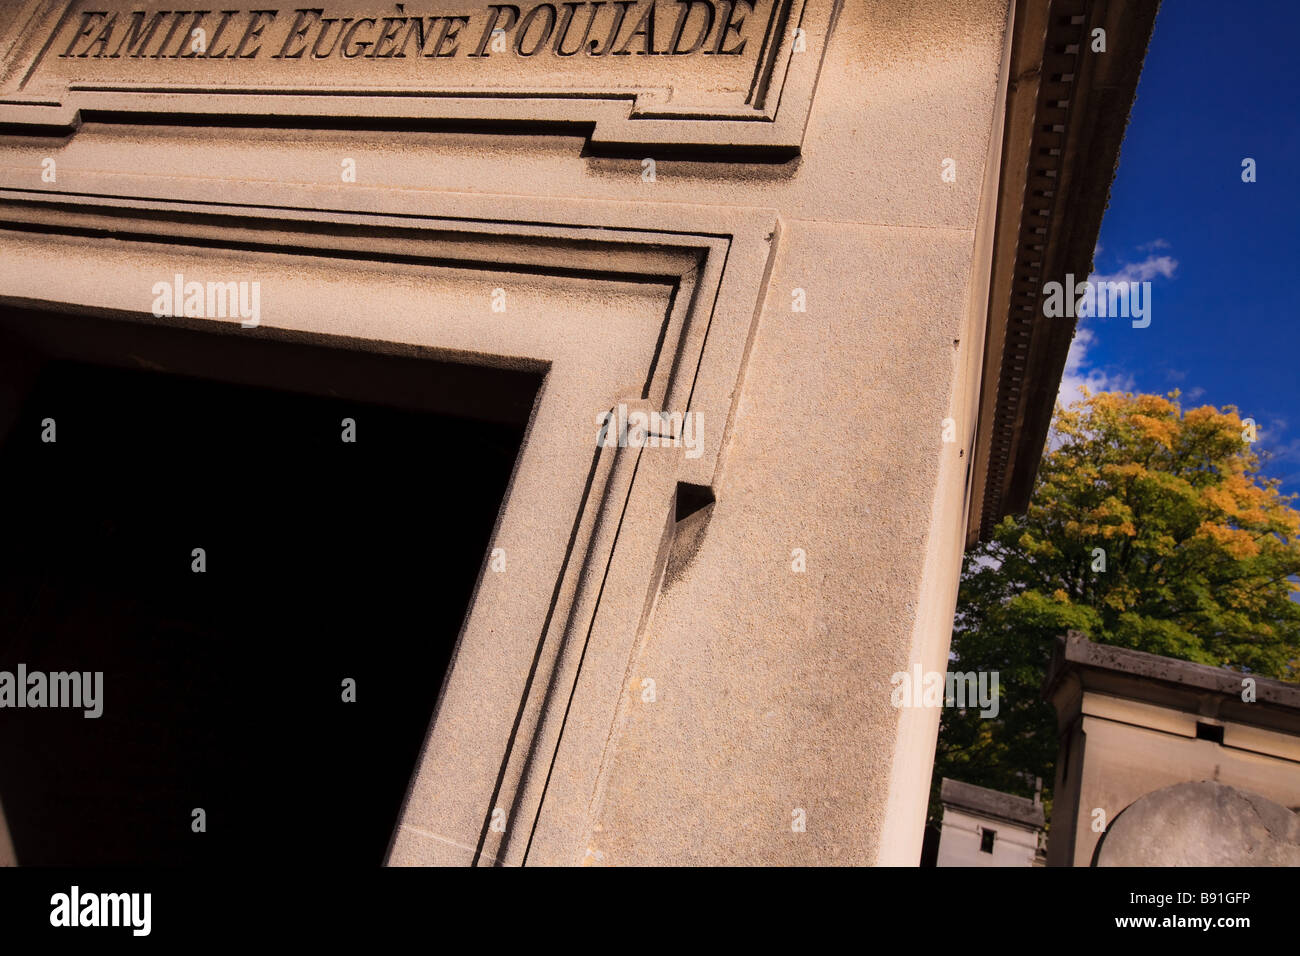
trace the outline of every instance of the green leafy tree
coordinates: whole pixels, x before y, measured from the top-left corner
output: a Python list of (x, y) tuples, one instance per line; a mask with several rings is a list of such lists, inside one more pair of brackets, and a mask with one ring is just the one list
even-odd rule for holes
[(1005, 517), (990, 538), (966, 555), (953, 634), (954, 670), (998, 671), (1002, 699), (998, 718), (980, 719), (977, 708), (944, 710), (934, 778), (931, 812), (937, 815), (938, 783), (945, 776), (1014, 793), (1032, 795), (1035, 777), (1042, 777), (1048, 803), (1058, 740), (1054, 709), (1039, 696), (1056, 637), (1074, 627), (1099, 642), (1285, 680), (1300, 677), (1300, 607), (1291, 596), (1300, 589), (1300, 515), (1275, 481), (1262, 478), (1251, 432), (1234, 407), (1181, 409), (1176, 391), (1167, 396), (1103, 392), (1058, 409), (1027, 514)]

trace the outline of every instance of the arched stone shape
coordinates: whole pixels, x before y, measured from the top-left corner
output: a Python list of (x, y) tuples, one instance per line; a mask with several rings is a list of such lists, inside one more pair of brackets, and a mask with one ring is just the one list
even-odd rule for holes
[(1300, 815), (1277, 803), (1259, 795), (1211, 781), (1175, 784), (1142, 796), (1116, 817), (1099, 843), (1093, 858), (1093, 866), (1300, 866)]

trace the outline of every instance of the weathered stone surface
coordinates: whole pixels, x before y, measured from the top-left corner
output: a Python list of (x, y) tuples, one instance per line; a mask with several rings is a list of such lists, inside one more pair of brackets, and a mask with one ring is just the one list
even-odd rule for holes
[[(481, 577), (389, 857), (392, 863), (914, 863), (918, 859), (939, 711), (890, 705), (892, 673), (945, 668), (963, 544), (1002, 511), (1043, 446), (1033, 418), (1049, 414), (1071, 327), (1032, 323), (1007, 335), (1019, 242), (1049, 269), (1085, 271), (1105, 193), (1155, 4), (1089, 5), (1086, 18), (1048, 17), (1048, 6), (995, 0), (658, 2), (650, 52), (572, 57), (540, 43), (550, 15), (528, 2), (488, 57), (476, 57), (493, 4), (427, 2), (423, 56), (403, 12), (364, 0), (328, 2), (319, 24), (284, 7), (269, 15), (205, 13), (211, 56), (184, 56), (191, 17), (168, 13), (146, 53), (113, 59), (137, 4), (23, 0), (0, 8), (0, 178), (6, 227), (0, 235), (0, 301), (45, 317), (60, 313), (181, 328), (220, 321), (149, 314), (150, 287), (175, 275), (260, 282), (263, 322), (245, 334), (538, 372), (546, 377), (495, 533), (510, 570)], [(633, 403), (703, 416), (703, 454), (593, 448), (597, 415)], [(336, 57), (296, 56), (328, 18), (375, 16)], [(32, 348), (105, 362), (115, 343), (60, 340), (46, 321), (29, 323)], [(1069, 48), (1097, 24), (1118, 38), (1105, 58), (1078, 72)], [(708, 488), (715, 503), (677, 526), (670, 511), (681, 483)], [(673, 29), (683, 8), (702, 30), (708, 8), (716, 17), (707, 42), (745, 55), (697, 50)], [(623, 0), (599, 9), (630, 8), (620, 49), (655, 3)], [(1074, 143), (1087, 144), (1084, 162), (1053, 168)]]
[(1088, 866), (1102, 833), (1097, 821), (1110, 822), (1149, 793), (1184, 783), (1207, 779), (1261, 796), (1287, 807), (1300, 804), (1300, 778), (1295, 769), (1300, 757), (1300, 716), (1294, 685), (1116, 647), (1093, 644), (1078, 631), (1060, 639), (1043, 691), (1057, 711), (1062, 744), (1057, 767), (1047, 865)]
[(941, 800), (944, 805), (966, 809), (982, 815), (1040, 828), (1044, 825), (1044, 811), (1041, 804), (1035, 804), (1033, 800), (952, 779), (946, 777), (941, 784)]
[(834, 7), (832, 0), (703, 0), (498, 4), (433, 0), (417, 10), (365, 0), (337, 0), (312, 9), (261, 4), (208, 11), (142, 10), (131, 0), (34, 6), (22, 41), (10, 52), (10, 72), (19, 76), (17, 95), (0, 103), (0, 121), (76, 127), (83, 112), (105, 109), (261, 119), (300, 111), (313, 117), (340, 117), (361, 112), (399, 122), (415, 120), (593, 123), (592, 140), (605, 144), (688, 143), (724, 149), (739, 146), (794, 153), (800, 145)]
[(1099, 844), (1095, 857), (1096, 866), (1300, 866), (1300, 815), (1262, 796), (1210, 781), (1170, 785), (1140, 798), (1116, 818)]

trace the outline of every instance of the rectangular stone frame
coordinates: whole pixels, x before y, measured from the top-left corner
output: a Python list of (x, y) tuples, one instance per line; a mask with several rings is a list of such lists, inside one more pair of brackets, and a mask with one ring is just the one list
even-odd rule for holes
[[(688, 149), (739, 150), (794, 156), (799, 152), (826, 45), (839, 7), (839, 0), (776, 0), (760, 33), (761, 54), (745, 104), (730, 108), (675, 106), (651, 89), (633, 93), (598, 88), (482, 90), (463, 85), (438, 88), (311, 89), (268, 85), (224, 90), (183, 84), (74, 82), (61, 86), (39, 82), (41, 61), (71, 6), (68, 0), (27, 0), (16, 20), (22, 24), (8, 50), (0, 49), (0, 127), (76, 129), (84, 112), (112, 121), (131, 122), (162, 114), (170, 122), (236, 122), (253, 127), (291, 115), (298, 124), (347, 127), (359, 123), (403, 126), (435, 121), (453, 126), (492, 124), (589, 125), (588, 143), (606, 151), (644, 150), (651, 156)], [(795, 52), (794, 29), (804, 32), (804, 49)]]
[[(367, 203), (391, 208), (381, 212), (6, 191), (0, 192), (0, 302), (16, 306), (277, 338), (334, 341), (461, 362), (532, 369), (545, 374), (491, 542), (506, 551), (506, 572), (489, 571), (487, 555), (465, 555), (483, 566), (388, 857), (391, 865), (575, 864), (583, 861), (618, 723), (639, 685), (633, 664), (662, 576), (678, 482), (712, 485), (722, 464), (730, 421), (778, 235), (778, 218), (769, 210), (532, 200), (516, 204), (519, 219), (502, 223), (498, 198), (383, 195)], [(240, 329), (237, 320), (154, 318), (148, 288), (177, 271), (197, 280), (247, 278), (263, 282), (263, 322), (257, 329)], [(622, 401), (633, 407), (697, 412), (704, 417), (703, 454), (690, 460), (681, 448), (597, 448), (597, 416)], [(507, 311), (495, 314), (488, 305), (495, 289), (506, 290)]]

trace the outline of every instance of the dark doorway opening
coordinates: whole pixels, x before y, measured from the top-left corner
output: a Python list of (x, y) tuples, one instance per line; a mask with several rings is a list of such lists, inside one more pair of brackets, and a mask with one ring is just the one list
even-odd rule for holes
[[(237, 345), (292, 385), (339, 363), (331, 397), (42, 356), (0, 454), (0, 672), (102, 672), (102, 716), (88, 720), (80, 709), (0, 708), (0, 798), (19, 864), (245, 864), (251, 859), (327, 865), (379, 865), (383, 860), (485, 555), (540, 379), (536, 373), (479, 370), (398, 356), (356, 355), (306, 344), (263, 341)], [(123, 329), (121, 356), (155, 355), (224, 354), (227, 335)], [(471, 396), (466, 409), (399, 407), (355, 399), (435, 394)], [(490, 421), (472, 417), (474, 393), (492, 395)], [(194, 832), (194, 809), (204, 810), (206, 832)], [(355, 442), (344, 442), (345, 418), (355, 422)], [(355, 681), (355, 703), (343, 700), (348, 679)], [(195, 572), (195, 548), (202, 548), (206, 570)]]

